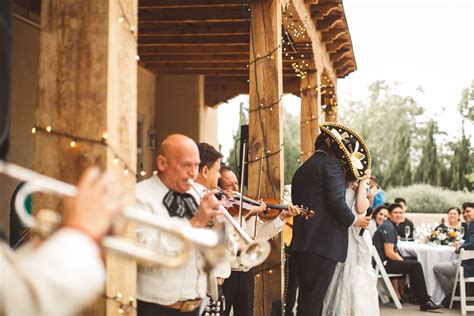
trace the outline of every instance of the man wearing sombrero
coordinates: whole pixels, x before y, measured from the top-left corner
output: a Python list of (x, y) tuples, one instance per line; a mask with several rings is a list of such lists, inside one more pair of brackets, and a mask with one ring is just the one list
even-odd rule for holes
[(337, 262), (344, 262), (347, 256), (348, 242), (348, 228), (352, 226), (366, 228), (370, 219), (364, 215), (354, 215), (346, 203), (345, 197), (346, 187), (346, 173), (353, 179), (363, 178), (366, 170), (370, 169), (371, 161), (369, 151), (363, 140), (352, 130), (338, 123), (324, 123), (320, 125), (321, 133), (318, 137), (315, 144), (315, 153), (297, 169), (292, 181), (292, 203), (317, 210), (317, 215), (307, 220), (302, 218), (294, 218), (294, 224), (292, 242), (290, 248), (298, 268), (299, 293), (298, 304), (298, 315), (321, 315), (324, 299), (329, 285), (333, 276)]

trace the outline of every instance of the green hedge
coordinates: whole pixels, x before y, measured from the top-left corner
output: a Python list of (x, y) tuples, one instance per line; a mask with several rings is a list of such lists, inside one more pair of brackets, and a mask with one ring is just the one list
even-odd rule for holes
[(391, 188), (385, 192), (385, 196), (386, 202), (393, 202), (395, 198), (400, 197), (404, 198), (407, 202), (409, 212), (422, 213), (445, 213), (449, 207), (461, 207), (462, 203), (467, 202), (474, 202), (474, 192), (452, 191), (425, 184), (417, 184), (405, 187), (397, 187)]

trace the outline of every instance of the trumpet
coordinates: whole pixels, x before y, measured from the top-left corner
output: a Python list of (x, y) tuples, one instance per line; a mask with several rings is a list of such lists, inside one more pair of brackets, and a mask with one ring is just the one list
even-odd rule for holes
[[(136, 259), (139, 263), (162, 266), (172, 268), (182, 265), (188, 257), (190, 246), (195, 247), (205, 252), (212, 253), (208, 257), (213, 259), (209, 264), (215, 264), (218, 259), (211, 255), (215, 250), (220, 248), (222, 236), (214, 231), (208, 229), (183, 226), (175, 221), (164, 218), (158, 218), (150, 213), (136, 207), (128, 206), (123, 209), (119, 216), (123, 219), (153, 228), (169, 234), (183, 242), (183, 250), (175, 256), (165, 256), (145, 247), (140, 246), (135, 243), (114, 237), (107, 236), (102, 239), (102, 243), (105, 248), (113, 252)], [(68, 197), (78, 195), (77, 187), (72, 185), (5, 161), (0, 160), (0, 172), (9, 176), (27, 182), (18, 192), (15, 201), (15, 208), (21, 221), (32, 230), (49, 234), (58, 226), (61, 219), (59, 213), (49, 210), (42, 210), (36, 215), (37, 219), (29, 214), (24, 206), (24, 202), (27, 196), (35, 192), (46, 192)]]
[[(234, 219), (226, 209), (221, 205), (220, 205), (218, 210), (222, 211), (224, 217), (232, 226), (235, 230), (241, 237), (245, 244), (245, 247), (241, 251), (240, 255), (242, 264), (248, 267), (253, 267), (258, 265), (262, 263), (266, 260), (270, 253), (271, 249), (269, 242), (265, 240), (253, 240), (242, 228)], [(198, 189), (194, 186), (194, 182), (191, 178), (188, 182), (193, 190), (202, 198), (203, 194), (200, 193)]]

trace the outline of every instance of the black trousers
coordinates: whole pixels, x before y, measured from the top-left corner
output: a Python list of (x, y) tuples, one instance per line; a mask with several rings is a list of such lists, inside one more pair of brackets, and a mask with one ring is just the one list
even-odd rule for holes
[(225, 280), (222, 287), (225, 299), (226, 308), (223, 314), (227, 316), (230, 315), (230, 311), (233, 306), (233, 314), (237, 316), (253, 316), (254, 284), (254, 274), (253, 270), (248, 271), (249, 272), (232, 271), (230, 277)]
[(298, 285), (298, 280), (297, 271), (298, 271), (295, 258), (287, 251), (287, 247), (285, 247), (286, 253), (285, 276), (286, 274), (285, 283), (285, 316), (293, 316), (293, 311), (294, 305), (296, 301), (296, 296)]
[(414, 295), (418, 300), (420, 304), (424, 304), (429, 298), (429, 296), (427, 293), (426, 285), (423, 273), (423, 269), (419, 261), (414, 260), (394, 261), (389, 261), (386, 262), (385, 268), (388, 273), (395, 273), (408, 274), (410, 279), (410, 287)]
[(310, 252), (297, 252), (293, 254), (295, 259), (298, 272), (299, 292), (298, 298), (297, 315), (300, 316), (312, 316), (321, 315), (325, 296), (328, 288), (333, 276), (337, 262)]
[(143, 301), (137, 299), (137, 315), (140, 316), (199, 316), (199, 308), (192, 312), (182, 312), (178, 310), (168, 308), (164, 306)]

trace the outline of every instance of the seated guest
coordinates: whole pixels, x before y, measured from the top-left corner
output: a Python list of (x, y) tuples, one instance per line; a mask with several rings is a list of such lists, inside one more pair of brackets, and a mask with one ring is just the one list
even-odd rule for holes
[(388, 218), (388, 210), (386, 205), (382, 205), (375, 208), (374, 212), (372, 213), (371, 220), (368, 226), (368, 230), (369, 230), (371, 236), (373, 236), (378, 227)]
[[(402, 238), (405, 238), (413, 240), (414, 229), (414, 225), (412, 221), (407, 218), (406, 219), (407, 205), (405, 199), (399, 197), (394, 200), (394, 203), (397, 204), (401, 205), (402, 209), (402, 213), (403, 218), (401, 222), (397, 227), (397, 231), (398, 235)], [(410, 227), (410, 234), (407, 236), (405, 236), (406, 228), (407, 226)]]
[[(445, 300), (443, 301), (443, 305), (447, 306), (451, 297), (458, 261), (454, 260), (454, 261), (436, 263), (433, 268), (434, 272), (442, 287), (445, 294)], [(474, 202), (468, 202), (463, 204), (462, 209), (463, 217), (469, 224), (467, 232), (465, 234), (465, 242), (461, 245), (456, 245), (456, 252), (459, 253), (460, 249), (470, 250), (474, 250), (474, 221), (471, 220), (474, 218)], [(474, 260), (469, 260), (463, 264), (466, 278), (474, 276)]]
[(467, 235), (467, 229), (468, 225), (465, 221), (461, 223), (461, 210), (457, 207), (452, 207), (448, 209), (447, 214), (448, 220), (446, 224), (444, 221), (434, 229), (437, 230), (440, 228), (443, 229), (453, 229), (459, 232), (462, 232), (462, 227), (464, 231), (462, 236), (461, 237), (463, 240), (465, 235)]
[(388, 207), (389, 219), (380, 225), (374, 235), (373, 242), (382, 261), (386, 261), (385, 268), (388, 273), (408, 274), (410, 279), (411, 288), (420, 305), (420, 311), (438, 310), (441, 306), (434, 303), (429, 296), (427, 292), (426, 285), (423, 274), (423, 269), (420, 263), (415, 260), (406, 260), (399, 254), (397, 245), (398, 241), (397, 232), (397, 227), (403, 218), (403, 211), (401, 205), (397, 204), (392, 204)]

